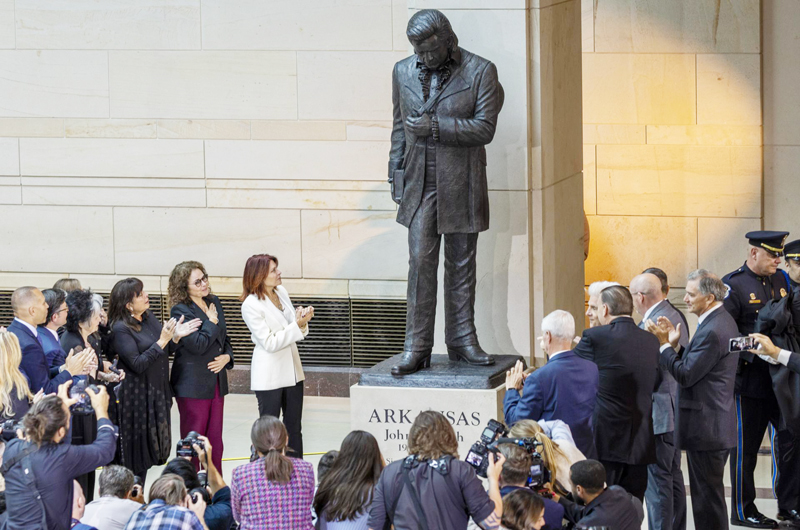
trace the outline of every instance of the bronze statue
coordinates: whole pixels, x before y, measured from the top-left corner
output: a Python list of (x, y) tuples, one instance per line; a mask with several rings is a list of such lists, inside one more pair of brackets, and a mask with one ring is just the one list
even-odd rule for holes
[(494, 64), (458, 46), (458, 40), (447, 18), (439, 10), (421, 10), (412, 16), (407, 27), (407, 34), (416, 54), (397, 63), (393, 72), (393, 125), (389, 163), (389, 180), (393, 200), (399, 204), (397, 221), (408, 228), (409, 262), (406, 335), (402, 361), (391, 369), (394, 375), (405, 375), (429, 366), (433, 343), (440, 244), (443, 235), (445, 250), (445, 339), (449, 358), (477, 365), (491, 365), (495, 361), (479, 345), (474, 322), (477, 236), (490, 227), (485, 145), (492, 141), (504, 95)]

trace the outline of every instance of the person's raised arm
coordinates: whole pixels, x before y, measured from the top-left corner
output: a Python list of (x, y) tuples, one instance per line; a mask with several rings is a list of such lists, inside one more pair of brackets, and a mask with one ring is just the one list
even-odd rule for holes
[[(210, 318), (201, 324), (196, 331), (182, 338), (180, 342), (182, 351), (191, 355), (203, 355), (217, 338), (221, 330), (218, 324), (218, 314), (214, 312), (217, 322)], [(178, 304), (170, 310), (170, 316), (178, 321), (182, 316), (187, 323), (195, 319), (195, 315), (186, 304)], [(216, 307), (215, 302), (210, 302), (209, 307)]]
[(503, 501), (499, 487), (499, 479), (505, 459), (504, 454), (499, 453), (489, 453), (489, 463), (487, 471), (487, 476), (489, 484), (488, 493), (490, 498), (494, 504), (494, 510), (490, 515), (477, 524), (484, 530), (494, 530), (499, 529), (502, 518), (503, 510)]
[(207, 437), (201, 435), (197, 438), (203, 442), (203, 448), (196, 444), (192, 446), (197, 453), (199, 462), (207, 471), (208, 485), (211, 491), (212, 496), (219, 490), (226, 486), (223, 478), (214, 464), (212, 457), (212, 452), (213, 448)]
[(163, 328), (159, 341), (155, 342), (146, 350), (140, 353), (131, 329), (124, 325), (116, 325), (114, 331), (113, 337), (114, 351), (129, 368), (133, 372), (137, 374), (141, 374), (161, 356), (166, 354), (164, 349), (171, 339), (171, 335), (164, 341), (165, 330)]
[[(117, 439), (117, 429), (108, 418), (108, 409), (109, 397), (105, 387), (100, 385), (99, 392), (95, 393), (91, 388), (87, 388), (86, 392), (90, 399), (98, 421), (97, 433), (94, 442), (88, 445), (69, 445), (66, 457), (61, 461), (75, 477), (94, 470), (99, 466), (108, 464), (113, 458), (116, 451)], [(62, 396), (67, 394), (70, 381), (59, 389)], [(71, 401), (65, 401), (69, 405)]]
[(270, 328), (260, 311), (246, 300), (242, 306), (242, 313), (243, 319), (248, 327), (256, 343), (270, 353), (275, 353), (289, 346), (294, 343), (301, 341), (304, 337), (297, 322), (293, 322), (284, 328), (274, 330)]

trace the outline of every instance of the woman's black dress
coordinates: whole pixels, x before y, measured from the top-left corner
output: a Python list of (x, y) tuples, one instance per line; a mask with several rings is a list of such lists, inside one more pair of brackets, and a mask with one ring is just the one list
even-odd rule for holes
[[(97, 419), (93, 413), (85, 414), (73, 414), (71, 415), (72, 433), (71, 444), (76, 445), (91, 445), (96, 438), (97, 430)], [(65, 331), (60, 338), (61, 347), (67, 352), (74, 348), (76, 353), (86, 348), (81, 333)], [(83, 490), (87, 503), (92, 501), (95, 487), (95, 471), (76, 477)], [(100, 343), (90, 335), (88, 339), (90, 345), (95, 351), (98, 367), (102, 369), (102, 353)], [(73, 386), (79, 378), (86, 379), (86, 385), (93, 384), (97, 385), (98, 381), (90, 375), (78, 376), (73, 378)]]
[(172, 395), (169, 383), (169, 368), (168, 353), (157, 344), (160, 337), (162, 325), (149, 309), (142, 317), (141, 330), (137, 331), (120, 321), (114, 322), (111, 341), (114, 353), (119, 356), (119, 367), (127, 372), (119, 393), (119, 462), (144, 479), (149, 467), (166, 463), (171, 451), (171, 429), (170, 414)]

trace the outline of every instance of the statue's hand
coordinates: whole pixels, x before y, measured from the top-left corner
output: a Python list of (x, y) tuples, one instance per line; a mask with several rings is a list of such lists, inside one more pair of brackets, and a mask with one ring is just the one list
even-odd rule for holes
[(405, 125), (407, 129), (417, 137), (427, 137), (433, 135), (432, 126), (432, 122), (430, 117), (428, 114), (424, 114), (419, 117), (410, 116), (406, 118)]

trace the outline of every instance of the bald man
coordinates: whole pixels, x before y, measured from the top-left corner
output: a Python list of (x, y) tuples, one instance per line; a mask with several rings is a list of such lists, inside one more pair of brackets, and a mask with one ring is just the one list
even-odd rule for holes
[(34, 394), (43, 389), (45, 393), (57, 393), (59, 385), (69, 380), (75, 375), (81, 375), (90, 363), (94, 354), (92, 350), (88, 349), (74, 356), (71, 350), (63, 366), (50, 370), (47, 361), (42, 343), (39, 337), (37, 326), (46, 322), (48, 306), (41, 291), (34, 287), (27, 286), (16, 289), (13, 293), (11, 299), (12, 310), (15, 318), (9, 326), (8, 331), (16, 335), (19, 341), (22, 352), (21, 371), (28, 379), (30, 391)]
[[(686, 510), (684, 482), (681, 470), (681, 453), (674, 438), (675, 422), (674, 410), (677, 391), (677, 383), (667, 370), (661, 370), (662, 381), (657, 390), (653, 395), (653, 423), (656, 442), (656, 463), (648, 465), (648, 483), (645, 497), (648, 513), (648, 525), (650, 530), (684, 530), (686, 526)], [(629, 284), (635, 309), (643, 318), (638, 327), (645, 329), (645, 321), (650, 320), (656, 321), (659, 316), (666, 316), (671, 322), (682, 323), (679, 343), (685, 348), (689, 340), (685, 317), (665, 299), (660, 278), (651, 273), (644, 273), (633, 278)]]

